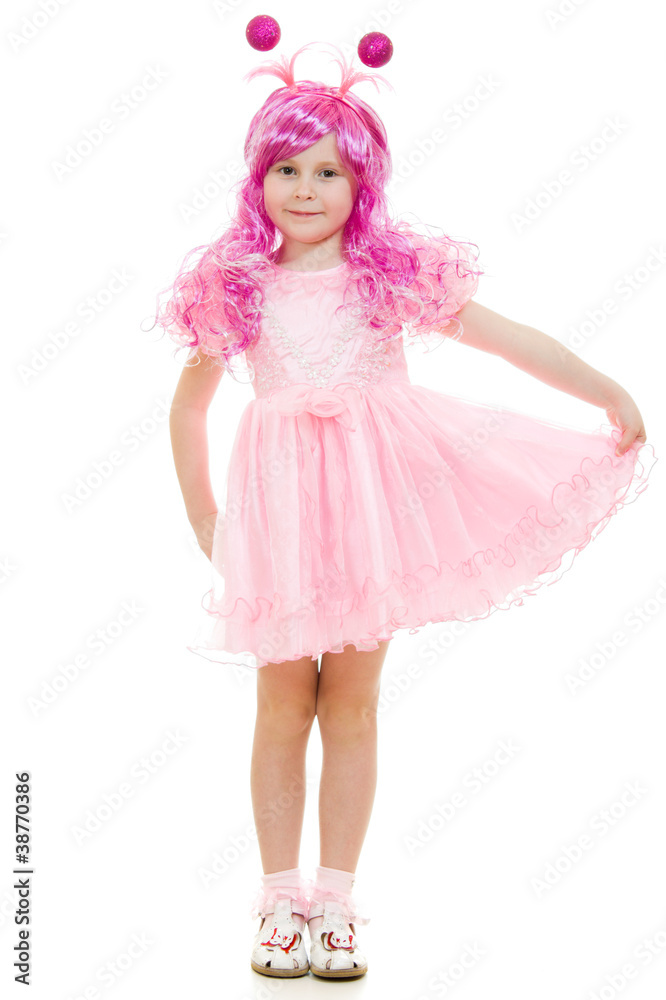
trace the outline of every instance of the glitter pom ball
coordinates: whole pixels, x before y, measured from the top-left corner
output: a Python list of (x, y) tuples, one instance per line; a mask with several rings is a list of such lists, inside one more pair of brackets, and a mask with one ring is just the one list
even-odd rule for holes
[(248, 42), (255, 50), (266, 51), (275, 47), (279, 41), (281, 36), (280, 28), (278, 22), (270, 16), (266, 15), (258, 15), (251, 19), (247, 25), (246, 30), (246, 37)]
[(384, 34), (380, 32), (370, 32), (363, 36), (358, 45), (358, 54), (362, 63), (371, 68), (379, 68), (389, 62), (393, 54), (393, 47), (390, 39)]

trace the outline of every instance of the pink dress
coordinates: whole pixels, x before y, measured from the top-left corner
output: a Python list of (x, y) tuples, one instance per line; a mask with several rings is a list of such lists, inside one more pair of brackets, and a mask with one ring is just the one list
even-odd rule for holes
[[(333, 314), (342, 301), (349, 267), (346, 263), (322, 272), (298, 272), (274, 266), (274, 280), (267, 284), (265, 312), (258, 340), (244, 355), (255, 394), (241, 415), (228, 467), (225, 500), (220, 505), (212, 554), (213, 585), (201, 600), (205, 615), (189, 649), (217, 663), (255, 667), (354, 647), (371, 651), (400, 628), (415, 632), (428, 623), (485, 618), (495, 610), (523, 603), (523, 596), (560, 579), (575, 557), (609, 522), (610, 517), (644, 490), (656, 459), (651, 445), (635, 443), (621, 458), (614, 454), (622, 433), (617, 428), (579, 431), (508, 410), (460, 399), (410, 382), (401, 336), (378, 349), (372, 331), (359, 320), (345, 328)], [(477, 278), (456, 289), (460, 309), (475, 291)]]

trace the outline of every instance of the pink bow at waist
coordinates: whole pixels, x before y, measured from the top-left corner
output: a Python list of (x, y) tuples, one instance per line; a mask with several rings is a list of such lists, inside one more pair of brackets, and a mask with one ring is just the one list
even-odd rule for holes
[(268, 398), (280, 414), (286, 416), (299, 414), (305, 411), (320, 417), (339, 416), (341, 423), (350, 430), (356, 429), (363, 416), (360, 391), (353, 383), (343, 383), (327, 388), (315, 387), (302, 383), (296, 383), (272, 393)]

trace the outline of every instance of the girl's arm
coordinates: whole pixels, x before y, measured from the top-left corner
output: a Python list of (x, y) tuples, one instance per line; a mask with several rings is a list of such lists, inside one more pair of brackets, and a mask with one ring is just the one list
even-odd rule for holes
[(222, 366), (214, 363), (204, 353), (197, 353), (201, 363), (183, 368), (171, 404), (169, 422), (172, 448), (176, 472), (190, 522), (204, 551), (210, 558), (208, 541), (212, 542), (212, 529), (215, 520), (210, 517), (211, 525), (206, 522), (207, 515), (217, 514), (216, 504), (210, 480), (207, 429), (207, 412), (224, 370)]
[(619, 455), (628, 449), (634, 440), (646, 441), (646, 433), (640, 413), (630, 394), (618, 383), (586, 363), (559, 341), (534, 328), (506, 318), (470, 299), (457, 315), (463, 325), (463, 334), (460, 342), (497, 355), (536, 378), (555, 388), (568, 393), (593, 405), (605, 408), (609, 419), (624, 432), (615, 453)]

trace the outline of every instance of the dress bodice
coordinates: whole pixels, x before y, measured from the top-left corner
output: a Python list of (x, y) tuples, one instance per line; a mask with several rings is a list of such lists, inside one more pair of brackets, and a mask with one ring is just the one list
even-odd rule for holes
[(358, 307), (335, 314), (338, 307), (343, 304), (349, 266), (345, 262), (332, 269), (306, 272), (295, 271), (274, 265), (274, 279), (266, 284), (260, 335), (255, 343), (246, 349), (245, 358), (253, 373), (252, 384), (256, 398), (266, 397), (276, 390), (302, 382), (323, 389), (349, 382), (357, 387), (389, 380), (409, 380), (402, 339), (398, 337), (378, 345), (376, 331), (363, 323), (363, 317)]

